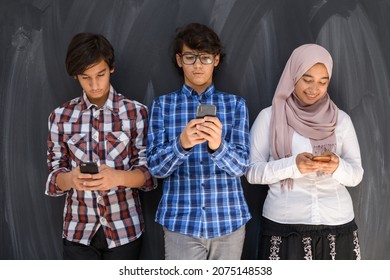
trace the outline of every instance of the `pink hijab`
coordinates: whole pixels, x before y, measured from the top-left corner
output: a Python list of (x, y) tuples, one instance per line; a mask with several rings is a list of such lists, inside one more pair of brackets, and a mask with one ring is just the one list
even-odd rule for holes
[[(312, 154), (317, 155), (326, 151), (330, 151), (334, 152), (336, 148), (336, 138), (334, 133), (336, 126), (338, 113), (338, 109), (327, 93), (313, 105), (306, 105), (297, 98), (294, 93), (294, 88), (297, 81), (313, 66), (318, 63), (324, 64), (327, 69), (330, 79), (332, 72), (333, 63), (330, 53), (324, 48), (315, 44), (305, 44), (295, 49), (287, 62), (284, 70), (280, 79), (272, 102), (271, 133), (272, 154), (274, 159), (279, 159), (292, 156), (292, 136), (294, 131), (310, 139), (313, 149)], [(286, 182), (291, 190), (293, 182), (292, 179), (282, 180), (282, 188)]]

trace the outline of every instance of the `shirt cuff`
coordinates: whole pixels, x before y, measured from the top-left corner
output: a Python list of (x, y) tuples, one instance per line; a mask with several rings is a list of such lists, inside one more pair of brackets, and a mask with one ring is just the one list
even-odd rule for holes
[(64, 191), (59, 188), (58, 187), (56, 181), (58, 174), (70, 172), (71, 171), (65, 168), (61, 168), (51, 172), (48, 177), (46, 185), (46, 189), (45, 194), (51, 196), (55, 197), (64, 195), (67, 191)]
[(157, 186), (157, 180), (153, 177), (151, 175), (147, 167), (145, 166), (137, 166), (130, 170), (134, 170), (136, 169), (140, 170), (143, 174), (145, 179), (145, 183), (143, 187), (139, 188), (141, 190), (146, 192), (155, 189)]
[(295, 179), (300, 178), (304, 176), (300, 171), (297, 166), (296, 161), (297, 154), (288, 158), (289, 162), (290, 165), (292, 166), (291, 171), (292, 173), (290, 177), (291, 178)]
[(225, 141), (222, 141), (220, 147), (218, 149), (213, 152), (212, 151), (208, 149), (211, 157), (218, 161), (220, 160), (224, 157), (228, 150)]
[(186, 157), (190, 155), (188, 154), (191, 154), (193, 150), (193, 148), (187, 150), (183, 148), (180, 142), (180, 137), (178, 136), (176, 140), (173, 144), (173, 150), (176, 155), (181, 159)]
[(343, 178), (343, 173), (344, 167), (343, 169), (344, 161), (344, 160), (340, 158), (340, 156), (335, 153), (332, 154), (336, 155), (339, 159), (339, 164), (335, 171), (332, 173), (332, 177), (337, 180), (340, 180), (337, 178)]

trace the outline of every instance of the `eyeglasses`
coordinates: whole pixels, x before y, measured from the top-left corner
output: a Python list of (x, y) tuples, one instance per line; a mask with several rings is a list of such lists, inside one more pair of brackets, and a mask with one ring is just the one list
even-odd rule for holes
[(200, 62), (205, 65), (208, 65), (213, 63), (214, 61), (215, 55), (209, 54), (197, 54), (185, 53), (183, 54), (179, 54), (180, 57), (183, 64), (187, 65), (191, 65), (195, 64), (196, 61), (199, 57)]

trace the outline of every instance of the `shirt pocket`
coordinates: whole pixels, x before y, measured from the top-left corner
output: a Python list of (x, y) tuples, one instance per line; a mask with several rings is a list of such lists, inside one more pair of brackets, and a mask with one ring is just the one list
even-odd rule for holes
[(105, 133), (105, 141), (106, 159), (107, 161), (111, 161), (117, 164), (125, 164), (125, 161), (128, 161), (128, 153), (127, 149), (130, 141), (130, 137), (125, 132), (119, 131), (112, 131), (114, 132), (109, 132)]
[(64, 141), (66, 142), (69, 149), (72, 154), (71, 158), (75, 161), (79, 161), (86, 162), (90, 160), (89, 158), (88, 149), (88, 135), (84, 133), (85, 134), (82, 133), (78, 134), (71, 134), (73, 135), (65, 134), (64, 137)]

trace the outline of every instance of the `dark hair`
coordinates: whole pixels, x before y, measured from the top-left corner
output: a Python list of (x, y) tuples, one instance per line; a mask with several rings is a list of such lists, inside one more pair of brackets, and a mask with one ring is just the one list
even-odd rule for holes
[(173, 42), (173, 61), (175, 66), (179, 69), (180, 73), (183, 73), (181, 68), (177, 65), (176, 58), (176, 54), (181, 54), (184, 44), (190, 48), (196, 50), (216, 55), (218, 54), (220, 55), (219, 64), (222, 62), (225, 55), (223, 46), (218, 36), (212, 29), (205, 25), (198, 23), (191, 23), (183, 27), (178, 28), (176, 31), (176, 35)]
[(114, 60), (115, 62), (114, 50), (112, 46), (108, 40), (103, 36), (99, 34), (85, 33), (79, 33), (74, 36), (69, 44), (68, 48), (65, 62), (67, 71), (70, 76), (75, 76), (83, 73), (87, 69), (91, 66), (99, 62), (103, 59), (108, 65), (111, 71), (114, 67)]

